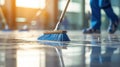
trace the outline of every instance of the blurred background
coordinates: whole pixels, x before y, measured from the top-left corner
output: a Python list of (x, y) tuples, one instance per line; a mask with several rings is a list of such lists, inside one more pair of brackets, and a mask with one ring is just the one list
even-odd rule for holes
[[(38, 31), (40, 30), (53, 30), (61, 14), (61, 13), (64, 9), (67, 0), (0, 0), (0, 67), (60, 67), (59, 64), (59, 60), (57, 56), (58, 50), (53, 46), (52, 48), (48, 46), (47, 48), (46, 46), (39, 44), (37, 38), (43, 33)], [(90, 20), (91, 16), (91, 13), (89, 5), (89, 0), (71, 0), (65, 16), (60, 26), (60, 29), (65, 30), (73, 30), (69, 33), (70, 39), (72, 39), (71, 43), (67, 42), (63, 43), (62, 41), (59, 45), (59, 42), (55, 42), (55, 44), (61, 46), (61, 44), (69, 45), (71, 45), (63, 48), (62, 47), (62, 52), (59, 49), (60, 53), (62, 53), (63, 53), (64, 60), (67, 67), (89, 67), (90, 62), (88, 61), (92, 58), (90, 58), (90, 53), (96, 56), (97, 53), (91, 52), (93, 48), (94, 47), (88, 46), (90, 45), (94, 45), (92, 46), (99, 45), (103, 45), (100, 50), (98, 49), (97, 51), (101, 51), (101, 53), (107, 53), (107, 48), (106, 44), (109, 47), (117, 48), (117, 49), (112, 56), (113, 67), (120, 66), (119, 64), (120, 60), (120, 50), (119, 45), (120, 41), (120, 37), (116, 35), (111, 37), (112, 36), (103, 33), (102, 37), (90, 35), (86, 36), (81, 35), (81, 32), (78, 32), (81, 30), (88, 27), (89, 25)], [(113, 7), (116, 14), (120, 17), (120, 0), (111, 0), (112, 2), (112, 7)], [(102, 30), (106, 30), (108, 27), (109, 21), (104, 12), (103, 10), (102, 13), (102, 26)], [(15, 32), (5, 33), (2, 31), (11, 31), (14, 30), (21, 31), (26, 31), (21, 33), (19, 32)], [(31, 31), (28, 33), (29, 30), (33, 30)], [(78, 31), (73, 31), (74, 30), (80, 30)], [(49, 45), (51, 46), (52, 41)], [(108, 67), (110, 66), (106, 66), (104, 67)], [(119, 31), (118, 34), (119, 36)]]
[[(0, 30), (50, 30), (54, 29), (55, 26), (58, 20), (61, 13), (64, 9), (65, 5), (67, 1), (68, 0), (0, 0)], [(71, 1), (68, 8), (65, 16), (62, 23), (61, 22), (60, 28), (64, 30), (82, 30), (84, 28), (88, 27), (89, 25), (91, 13), (89, 5), (89, 0), (71, 0)], [(112, 5), (116, 14), (119, 16), (120, 16), (120, 0), (110, 0), (112, 1)], [(108, 22), (109, 22), (104, 12), (105, 11), (100, 12), (102, 13), (102, 30), (106, 30), (108, 27)]]

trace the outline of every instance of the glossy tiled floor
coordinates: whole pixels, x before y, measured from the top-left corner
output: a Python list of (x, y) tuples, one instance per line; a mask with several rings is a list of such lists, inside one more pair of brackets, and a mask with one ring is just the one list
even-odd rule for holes
[(120, 65), (120, 36), (118, 31), (115, 35), (110, 35), (105, 32), (101, 32), (103, 33), (101, 34), (85, 35), (80, 32), (82, 31), (68, 31), (68, 36), (69, 36), (71, 40), (70, 42), (66, 42), (48, 41), (38, 41), (37, 38), (42, 35), (42, 32), (38, 31), (20, 31), (4, 32), (0, 31), (0, 67), (119, 67)]

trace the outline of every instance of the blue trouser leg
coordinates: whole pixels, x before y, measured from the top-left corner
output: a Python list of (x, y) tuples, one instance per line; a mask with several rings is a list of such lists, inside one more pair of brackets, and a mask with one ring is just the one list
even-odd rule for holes
[(100, 14), (101, 10), (100, 11), (101, 8), (99, 6), (99, 0), (90, 0), (90, 4), (92, 13), (90, 25), (90, 28), (100, 30), (101, 22), (101, 12)]
[(118, 18), (116, 14), (114, 12), (111, 6), (105, 9), (104, 10), (106, 14), (112, 23), (117, 22), (118, 22)]
[(114, 12), (112, 8), (110, 0), (99, 0), (99, 5), (105, 12), (108, 17), (111, 21), (112, 22), (118, 22), (118, 18), (116, 14)]
[(105, 8), (111, 5), (110, 0), (99, 0), (99, 5), (101, 8)]

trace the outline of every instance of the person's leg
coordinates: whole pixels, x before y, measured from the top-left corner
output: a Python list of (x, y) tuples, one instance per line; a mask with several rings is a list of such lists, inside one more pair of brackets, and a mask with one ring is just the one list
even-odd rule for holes
[(99, 6), (99, 0), (90, 0), (90, 4), (92, 13), (91, 18), (90, 24), (90, 28), (83, 30), (83, 33), (100, 33), (101, 21), (101, 10)]
[(118, 23), (118, 17), (117, 16), (113, 11), (112, 7), (108, 7), (110, 8), (104, 9), (104, 10), (111, 22), (112, 23), (116, 22), (117, 21)]
[(110, 20), (109, 29), (108, 27), (108, 32), (111, 34), (115, 33), (117, 29), (119, 24), (119, 20), (116, 14), (113, 12), (112, 7), (110, 7), (106, 9), (103, 10), (105, 11), (107, 15)]
[(115, 33), (119, 24), (119, 20), (117, 16), (114, 12), (112, 8), (110, 0), (107, 0), (104, 4), (106, 3), (108, 5), (104, 6), (101, 6), (110, 20), (110, 24), (108, 30), (109, 33)]

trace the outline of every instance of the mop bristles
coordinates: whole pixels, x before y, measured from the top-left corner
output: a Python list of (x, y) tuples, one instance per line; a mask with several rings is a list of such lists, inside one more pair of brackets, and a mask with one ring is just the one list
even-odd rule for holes
[(62, 31), (60, 30), (58, 31), (49, 31), (44, 33), (44, 35), (39, 37), (38, 40), (45, 40), (58, 41), (70, 41), (69, 37), (67, 36), (66, 31)]

